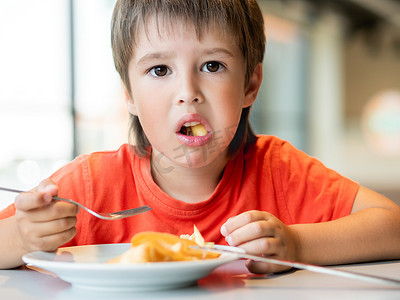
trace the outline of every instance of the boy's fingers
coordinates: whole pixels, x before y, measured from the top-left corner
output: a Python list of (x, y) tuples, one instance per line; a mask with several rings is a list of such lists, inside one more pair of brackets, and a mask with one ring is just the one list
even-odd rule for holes
[(71, 228), (65, 230), (61, 232), (54, 233), (49, 235), (35, 238), (32, 238), (29, 242), (29, 251), (53, 251), (57, 249), (57, 248), (71, 240), (75, 235), (77, 231), (75, 227), (71, 227)]
[(274, 237), (276, 233), (274, 226), (270, 222), (263, 220), (257, 221), (249, 223), (237, 229), (227, 236), (226, 240), (230, 246), (237, 246), (244, 243), (248, 243), (250, 241), (257, 240), (261, 238)]
[(52, 201), (52, 197), (56, 195), (58, 191), (58, 187), (50, 180), (43, 180), (38, 187), (29, 192), (24, 193), (20, 193), (16, 198), (14, 202), (16, 209), (26, 211), (38, 208), (48, 204)]
[[(272, 264), (263, 262), (259, 262), (251, 260), (248, 260), (246, 264), (247, 267), (250, 272), (256, 274), (261, 274), (276, 273), (286, 271), (290, 269), (290, 267), (280, 265), (276, 264)], [(274, 258), (276, 257), (272, 257), (270, 258)]]
[(267, 220), (270, 215), (269, 213), (260, 211), (247, 211), (243, 213), (233, 217), (227, 220), (221, 227), (220, 231), (222, 235), (226, 237), (234, 231), (243, 226), (252, 222), (260, 220)]
[(42, 238), (47, 236), (54, 235), (59, 233), (64, 232), (74, 227), (75, 227), (77, 221), (77, 217), (68, 217), (64, 218), (53, 220), (46, 222), (38, 222), (34, 224), (34, 228), (29, 228), (27, 232), (24, 232), (28, 235), (32, 236), (36, 234), (38, 238)]
[(280, 246), (279, 241), (275, 238), (260, 238), (258, 239), (252, 240), (241, 245), (239, 246), (248, 253), (255, 255), (261, 255), (261, 254), (269, 256), (274, 255), (278, 255), (280, 250)]
[(36, 191), (31, 191), (33, 192), (21, 193), (16, 197), (16, 198), (14, 203), (17, 210), (26, 211), (41, 207), (49, 202), (44, 199), (42, 194)]
[(75, 217), (78, 212), (78, 207), (74, 204), (56, 201), (48, 205), (31, 211), (29, 212), (30, 216), (29, 219), (33, 222), (45, 222), (64, 218), (71, 217)]
[(249, 218), (247, 216), (249, 212), (245, 212), (243, 213), (238, 215), (230, 218), (221, 226), (221, 230), (220, 231), (222, 235), (226, 237), (234, 231), (243, 226), (249, 222)]
[(58, 192), (58, 188), (54, 183), (54, 182), (49, 179), (44, 179), (39, 185), (36, 190), (40, 193), (42, 193), (44, 198), (47, 202), (51, 202), (53, 196), (57, 196)]

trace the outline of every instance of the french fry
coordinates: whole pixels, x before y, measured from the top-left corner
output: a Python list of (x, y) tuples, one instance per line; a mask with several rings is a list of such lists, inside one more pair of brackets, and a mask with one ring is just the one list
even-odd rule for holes
[(203, 136), (207, 135), (208, 132), (207, 131), (203, 125), (201, 124), (197, 124), (199, 125), (191, 126), (191, 130), (194, 136)]
[(172, 234), (156, 232), (142, 232), (135, 235), (131, 241), (131, 248), (127, 251), (119, 256), (109, 261), (109, 263), (131, 263), (152, 262), (175, 261), (185, 261), (216, 258), (219, 257), (219, 254), (190, 248), (190, 246), (195, 245), (204, 246), (211, 243), (204, 242), (204, 239), (196, 227), (194, 225), (194, 232), (191, 236), (187, 235), (185, 239)]
[(212, 242), (206, 242), (200, 232), (196, 226), (195, 224), (194, 227), (194, 231), (192, 235), (181, 235), (180, 238), (187, 239), (188, 239), (195, 242), (197, 245), (205, 247), (211, 247), (215, 244)]

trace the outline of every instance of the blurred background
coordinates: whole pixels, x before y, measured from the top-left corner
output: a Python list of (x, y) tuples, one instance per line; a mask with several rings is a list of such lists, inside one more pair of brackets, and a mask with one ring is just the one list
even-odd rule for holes
[[(400, 0), (258, 0), (265, 16), (267, 39), (263, 84), (251, 116), (251, 121), (257, 133), (272, 134), (288, 140), (303, 151), (318, 158), (328, 166), (372, 189), (382, 193), (400, 204)], [(128, 118), (119, 77), (113, 66), (110, 42), (110, 20), (115, 0), (0, 0), (0, 185), (22, 189), (31, 189), (61, 166), (80, 154), (101, 150), (115, 149), (127, 142)], [(0, 209), (11, 203), (16, 195), (0, 192)]]

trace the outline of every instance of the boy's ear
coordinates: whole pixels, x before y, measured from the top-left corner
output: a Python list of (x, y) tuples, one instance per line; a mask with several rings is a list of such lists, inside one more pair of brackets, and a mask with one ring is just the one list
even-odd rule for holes
[(255, 68), (251, 76), (247, 87), (245, 93), (245, 100), (243, 106), (243, 107), (247, 107), (253, 104), (256, 99), (258, 92), (262, 82), (263, 77), (262, 70), (262, 63), (259, 63)]
[(124, 83), (123, 84), (123, 91), (124, 89), (125, 100), (127, 104), (127, 108), (129, 113), (133, 115), (137, 115), (137, 113), (136, 106), (134, 101), (130, 95)]

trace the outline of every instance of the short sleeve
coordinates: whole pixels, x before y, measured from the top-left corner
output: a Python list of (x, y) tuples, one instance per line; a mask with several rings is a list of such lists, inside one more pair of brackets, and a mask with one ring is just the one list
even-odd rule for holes
[(11, 204), (5, 208), (1, 211), (0, 212), (0, 220), (3, 219), (5, 219), (14, 215), (15, 213), (15, 208), (14, 204)]
[[(76, 159), (60, 169), (50, 176), (50, 179), (54, 181), (57, 185), (59, 189), (59, 196), (65, 198), (78, 199), (78, 194), (82, 201), (82, 196), (85, 195), (85, 184), (84, 176), (82, 171), (83, 169), (81, 161), (82, 159), (78, 158)], [(15, 213), (15, 204), (11, 204), (0, 212), (0, 219), (4, 219), (13, 216)]]
[(71, 162), (61, 168), (49, 177), (54, 181), (58, 187), (58, 196), (65, 198), (69, 198), (84, 204), (86, 203), (87, 194), (89, 194), (90, 187), (88, 186), (90, 182), (87, 175), (87, 167), (85, 163), (86, 154), (78, 157)]
[(328, 221), (340, 218), (350, 214), (359, 186), (359, 184), (341, 175), (337, 172), (327, 167), (318, 160), (297, 149), (287, 142), (283, 142), (280, 152), (279, 170), (283, 193), (291, 219), (295, 223), (312, 223)]

